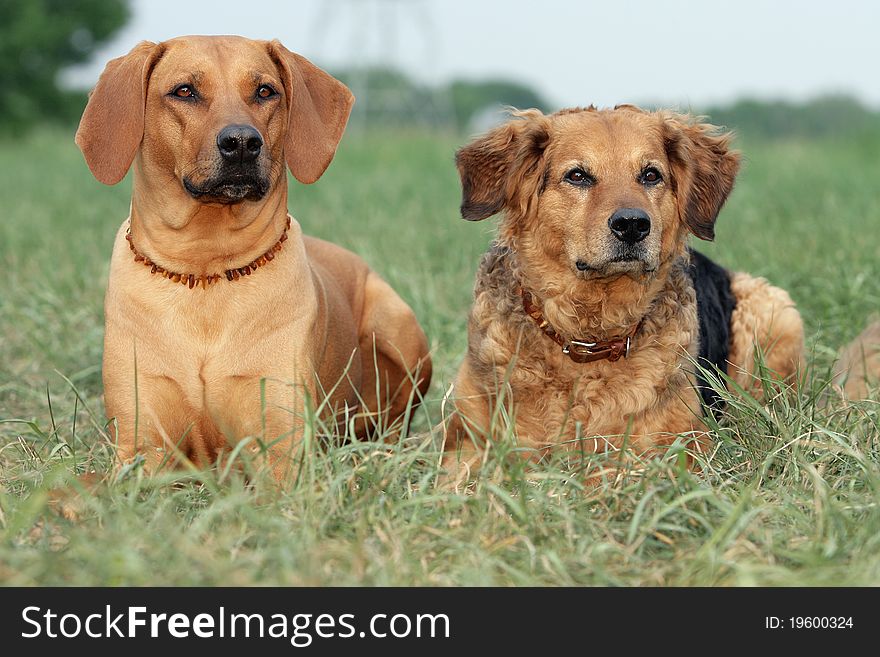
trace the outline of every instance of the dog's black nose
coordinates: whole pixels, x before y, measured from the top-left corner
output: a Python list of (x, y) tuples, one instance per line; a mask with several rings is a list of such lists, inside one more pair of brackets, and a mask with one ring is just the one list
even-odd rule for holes
[(258, 130), (251, 126), (245, 125), (229, 125), (221, 130), (217, 137), (217, 145), (221, 155), (225, 161), (245, 163), (254, 161), (259, 155), (262, 146), (264, 142)]
[(608, 224), (610, 229), (615, 236), (620, 240), (629, 244), (634, 244), (646, 238), (650, 232), (651, 228), (651, 222), (647, 213), (640, 209), (628, 208), (618, 209), (609, 219)]

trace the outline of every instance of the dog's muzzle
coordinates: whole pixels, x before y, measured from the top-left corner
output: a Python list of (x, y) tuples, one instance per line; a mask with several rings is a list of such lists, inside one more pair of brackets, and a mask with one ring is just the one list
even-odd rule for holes
[(269, 178), (263, 171), (260, 157), (264, 144), (263, 137), (257, 129), (248, 125), (232, 124), (220, 130), (216, 139), (217, 159), (210, 176), (199, 182), (189, 177), (183, 177), (183, 185), (193, 198), (204, 202), (227, 203), (238, 203), (246, 200), (253, 201), (260, 201), (269, 190)]

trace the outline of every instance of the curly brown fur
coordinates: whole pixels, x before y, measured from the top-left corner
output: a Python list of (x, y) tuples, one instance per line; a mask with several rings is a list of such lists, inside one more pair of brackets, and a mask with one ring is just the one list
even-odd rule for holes
[[(447, 425), (445, 465), (455, 480), (468, 476), (480, 464), (486, 443), (498, 436), (498, 406), (507, 408), (518, 444), (535, 449), (535, 459), (552, 447), (590, 451), (627, 446), (647, 454), (671, 443), (678, 435), (691, 433), (699, 447), (707, 444), (691, 365), (698, 351), (699, 331), (694, 286), (688, 275), (687, 234), (712, 240), (716, 217), (733, 186), (740, 156), (729, 149), (730, 136), (686, 116), (622, 106), (613, 110), (573, 109), (546, 116), (535, 110), (515, 113), (515, 119), (462, 148), (456, 157), (463, 188), (462, 216), (477, 221), (504, 210), (495, 247), (481, 262), (469, 324), (469, 349), (455, 384), (456, 411)], [(523, 310), (519, 289), (527, 289), (540, 303), (544, 317), (563, 338), (599, 341), (625, 334), (640, 324), (633, 350), (626, 359), (579, 364), (566, 357)], [(780, 376), (790, 377), (802, 337), (798, 313), (786, 318), (784, 336), (762, 329), (764, 320), (785, 293), (769, 287), (768, 308), (758, 299), (747, 299), (733, 331), (759, 340), (789, 338), (794, 350), (780, 363)], [(650, 219), (650, 232), (633, 242), (614, 232), (610, 221), (621, 208), (642, 210)]]

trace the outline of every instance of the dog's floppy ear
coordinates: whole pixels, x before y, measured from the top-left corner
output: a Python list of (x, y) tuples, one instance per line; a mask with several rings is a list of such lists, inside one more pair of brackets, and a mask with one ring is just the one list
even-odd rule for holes
[(348, 120), (355, 97), (344, 84), (313, 64), (305, 58), (290, 51), (275, 39), (269, 43), (270, 53), (279, 64), (288, 98), (289, 119), (285, 145), (285, 155), (288, 166), (295, 177), (302, 183), (309, 184), (318, 180), (332, 161)]
[(740, 164), (740, 152), (730, 150), (731, 133), (721, 133), (715, 126), (692, 121), (689, 117), (677, 115), (666, 115), (664, 119), (666, 149), (673, 171), (673, 182), (679, 205), (680, 216), (690, 231), (699, 238), (710, 241), (714, 239), (714, 226), (719, 212), (733, 187)]
[(89, 167), (96, 179), (105, 184), (112, 185), (122, 180), (130, 167), (143, 137), (146, 93), (149, 76), (161, 52), (157, 44), (143, 40), (126, 55), (112, 60), (106, 66), (90, 96), (74, 140), (81, 150)]
[(541, 183), (539, 165), (549, 140), (549, 121), (538, 109), (515, 113), (515, 119), (492, 130), (459, 150), (456, 154), (456, 163), (461, 180), (462, 190), (461, 214), (464, 219), (471, 221), (483, 220), (506, 208), (525, 214)]

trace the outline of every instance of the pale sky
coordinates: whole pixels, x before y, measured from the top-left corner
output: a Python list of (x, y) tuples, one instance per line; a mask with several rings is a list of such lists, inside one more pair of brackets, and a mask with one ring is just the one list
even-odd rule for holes
[(742, 96), (799, 100), (827, 92), (847, 92), (880, 109), (880, 3), (872, 0), (800, 0), (733, 0), (726, 2), (671, 0), (583, 0), (575, 2), (514, 0), (132, 0), (133, 18), (109, 45), (97, 53), (95, 62), (71, 76), (84, 87), (92, 85), (107, 59), (123, 54), (141, 39), (157, 41), (185, 34), (237, 34), (254, 38), (279, 38), (285, 45), (326, 67), (342, 66), (358, 58), (395, 65), (420, 80), (443, 82), (456, 77), (472, 78), (499, 77), (526, 82), (544, 95), (553, 108), (572, 105), (652, 102), (686, 108), (726, 102)]

